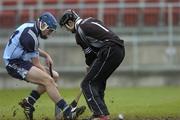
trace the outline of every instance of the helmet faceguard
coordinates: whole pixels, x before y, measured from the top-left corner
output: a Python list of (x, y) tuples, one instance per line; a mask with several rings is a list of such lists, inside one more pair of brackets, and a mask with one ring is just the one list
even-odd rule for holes
[(42, 31), (46, 30), (48, 27), (47, 23), (42, 21), (39, 21), (39, 29)]

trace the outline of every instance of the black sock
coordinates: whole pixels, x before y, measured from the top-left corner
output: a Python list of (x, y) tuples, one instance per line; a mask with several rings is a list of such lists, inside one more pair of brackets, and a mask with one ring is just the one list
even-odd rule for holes
[(62, 99), (56, 104), (64, 113), (65, 111), (65, 115), (67, 112), (67, 114), (71, 112), (71, 109), (64, 99)]
[(40, 95), (37, 91), (33, 90), (32, 91), (30, 94), (31, 95), (27, 97), (28, 102), (32, 105), (34, 105), (37, 100), (39, 99)]

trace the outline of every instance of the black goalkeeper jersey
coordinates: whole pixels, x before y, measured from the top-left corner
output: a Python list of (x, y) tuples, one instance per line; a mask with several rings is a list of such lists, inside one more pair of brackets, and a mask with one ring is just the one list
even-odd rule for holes
[[(111, 42), (112, 42), (121, 46), (124, 46), (124, 41), (121, 39), (113, 32), (103, 24), (104, 23), (99, 20), (91, 17), (86, 19), (81, 19), (77, 20), (75, 25), (76, 35), (75, 34), (76, 39), (76, 43), (81, 46), (85, 54), (86, 60), (86, 62), (88, 65), (92, 63), (92, 61), (96, 58), (97, 54), (100, 49), (101, 48)], [(91, 62), (88, 62), (89, 61)]]

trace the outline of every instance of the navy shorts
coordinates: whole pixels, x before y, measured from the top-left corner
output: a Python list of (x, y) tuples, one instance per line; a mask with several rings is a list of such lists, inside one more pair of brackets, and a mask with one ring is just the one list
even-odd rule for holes
[(15, 78), (22, 80), (27, 80), (25, 79), (28, 72), (31, 68), (33, 65), (31, 62), (22, 60), (20, 59), (12, 59), (14, 60), (9, 60), (9, 62), (7, 66), (6, 65), (6, 69), (8, 73), (8, 74)]

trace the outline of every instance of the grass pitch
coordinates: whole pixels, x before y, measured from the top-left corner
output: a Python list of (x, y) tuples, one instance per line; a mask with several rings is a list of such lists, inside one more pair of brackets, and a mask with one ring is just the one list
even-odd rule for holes
[[(180, 120), (180, 87), (152, 87), (122, 88), (107, 88), (105, 97), (109, 110), (111, 114), (111, 119), (116, 119), (119, 113), (123, 114), (126, 120)], [(23, 98), (27, 96), (31, 90), (29, 89), (8, 89), (4, 90), (0, 90), (0, 120), (24, 120), (25, 118), (21, 108), (19, 107), (18, 102)], [(35, 120), (54, 120), (54, 103), (48, 98), (47, 94), (43, 94), (35, 105), (36, 110), (34, 114)], [(60, 91), (63, 97), (70, 103), (74, 99), (77, 94), (79, 90), (77, 89), (61, 89)], [(86, 112), (79, 119), (84, 118), (91, 115), (90, 111), (87, 108)], [(79, 105), (86, 105), (83, 95), (80, 100)]]

